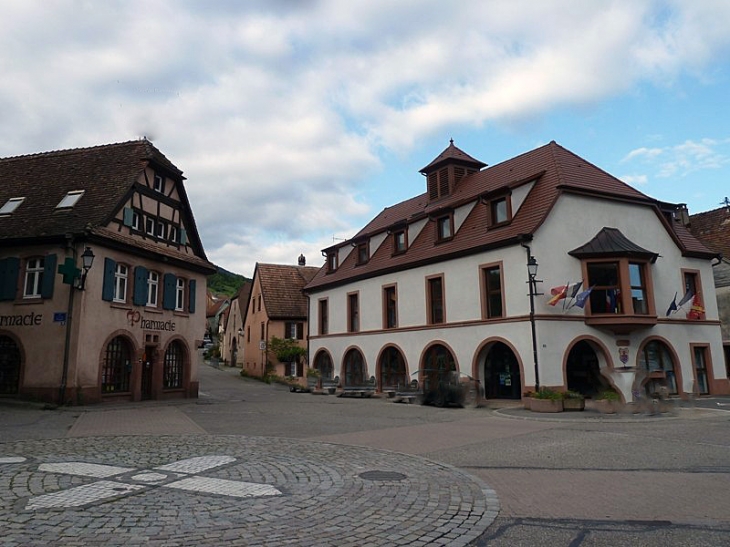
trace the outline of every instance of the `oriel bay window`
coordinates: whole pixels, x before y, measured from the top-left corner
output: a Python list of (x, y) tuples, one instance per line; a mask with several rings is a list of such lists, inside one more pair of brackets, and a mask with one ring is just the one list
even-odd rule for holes
[(587, 262), (587, 269), (588, 286), (593, 288), (589, 297), (591, 314), (622, 314), (647, 315), (651, 314), (647, 286), (647, 264), (623, 260), (606, 262)]

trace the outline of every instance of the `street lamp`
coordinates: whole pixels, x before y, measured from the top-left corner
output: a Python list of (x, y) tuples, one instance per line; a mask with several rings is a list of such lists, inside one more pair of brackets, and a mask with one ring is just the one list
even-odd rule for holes
[(527, 265), (529, 280), (530, 314), (531, 331), (535, 377), (535, 388), (538, 392), (540, 388), (537, 343), (536, 333), (535, 310), (534, 298), (537, 293), (536, 288), (536, 277), (538, 268), (538, 264), (535, 258), (530, 255), (528, 259)]
[(77, 279), (75, 287), (80, 290), (84, 290), (86, 277), (93, 264), (95, 256), (91, 248), (87, 246), (81, 256), (82, 263), (82, 267), (83, 271)]

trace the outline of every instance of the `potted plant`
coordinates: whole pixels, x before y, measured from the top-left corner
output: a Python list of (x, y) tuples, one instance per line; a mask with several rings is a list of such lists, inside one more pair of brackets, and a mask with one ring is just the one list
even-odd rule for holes
[(563, 402), (562, 393), (556, 391), (548, 388), (542, 388), (539, 390), (531, 394), (530, 410), (534, 412), (552, 413), (561, 412), (563, 411)]
[(568, 390), (563, 393), (563, 410), (568, 411), (583, 411), (585, 408), (585, 400), (584, 396), (580, 393), (575, 391)]
[(616, 391), (609, 389), (600, 392), (596, 398), (596, 408), (601, 412), (607, 414), (615, 414), (621, 401), (621, 397)]

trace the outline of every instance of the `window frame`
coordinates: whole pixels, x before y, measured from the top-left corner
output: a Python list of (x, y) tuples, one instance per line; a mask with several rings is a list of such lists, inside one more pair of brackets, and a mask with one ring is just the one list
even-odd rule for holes
[(356, 265), (363, 265), (368, 263), (370, 257), (369, 254), (369, 243), (370, 242), (367, 241), (356, 244)]
[[(694, 385), (697, 388), (693, 390), (695, 395), (710, 395), (712, 392), (712, 385), (714, 380), (712, 366), (711, 352), (709, 344), (699, 343), (690, 343), (690, 350)], [(700, 374), (702, 374), (705, 385), (703, 390), (700, 381)], [(702, 361), (702, 366), (699, 366), (699, 361)], [(701, 356), (701, 360), (698, 360), (698, 356)]]
[(382, 291), (383, 329), (394, 329), (398, 328), (398, 303), (397, 284), (390, 284), (382, 287)]
[[(45, 257), (39, 256), (35, 256), (25, 259), (25, 269), (23, 279), (23, 299), (38, 299), (42, 298), (44, 273), (45, 267)], [(29, 283), (32, 279), (32, 289), (29, 293)], [(32, 262), (34, 265), (30, 266)]]
[[(440, 325), (446, 323), (445, 281), (445, 277), (443, 273), (425, 277), (426, 289), (426, 299), (427, 325)], [(440, 296), (440, 301), (438, 306), (434, 306), (435, 302), (434, 287), (437, 281), (439, 282)], [(435, 315), (440, 311), (441, 316), (440, 318)]]
[(70, 209), (74, 207), (83, 196), (86, 190), (70, 190), (66, 194), (57, 205), (55, 209)]
[(330, 251), (326, 253), (327, 268), (327, 272), (330, 273), (337, 271), (339, 265), (338, 262), (338, 251)]
[[(482, 320), (504, 319), (505, 315), (505, 302), (504, 279), (503, 262), (499, 262), (480, 265), (481, 312), (482, 311)], [(490, 285), (490, 278), (489, 273), (496, 270), (499, 275), (499, 288), (496, 289)], [(500, 306), (499, 315), (492, 309), (492, 302), (490, 297), (499, 293)]]
[(182, 277), (176, 277), (175, 292), (175, 303), (174, 312), (185, 312), (185, 297), (186, 279)]
[(164, 195), (165, 189), (165, 177), (159, 174), (154, 174), (153, 179), (153, 190)]
[(159, 294), (160, 296), (160, 275), (158, 271), (148, 270), (147, 275), (147, 301), (145, 305), (146, 307), (157, 308), (159, 307), (160, 301)]
[(361, 331), (361, 318), (359, 302), (359, 291), (356, 291), (347, 293), (347, 332), (355, 333)]
[(285, 334), (284, 338), (288, 340), (304, 340), (303, 331), (304, 324), (300, 321), (286, 321), (285, 324)]
[(154, 217), (147, 215), (145, 218), (145, 233), (152, 237), (156, 237), (156, 220)]
[(701, 274), (699, 270), (691, 269), (683, 269), (681, 270), (682, 278), (682, 282), (685, 290), (685, 294), (690, 287), (688, 282), (691, 278), (694, 292), (692, 299), (688, 303), (691, 309), (687, 313), (687, 317), (690, 318), (690, 313), (696, 313), (696, 319), (702, 320), (706, 319), (706, 311), (700, 312), (692, 312), (691, 307), (695, 297), (698, 297), (700, 302), (704, 304), (704, 298), (701, 280)]
[[(408, 248), (407, 230), (405, 229), (393, 231), (393, 255), (402, 254), (406, 252)], [(399, 236), (402, 236), (402, 243), (399, 243)]]
[[(439, 243), (452, 240), (454, 236), (454, 228), (453, 213), (449, 213), (435, 218), (436, 228), (436, 242)], [(444, 230), (447, 226), (448, 230), (448, 235), (445, 234)]]
[[(629, 316), (648, 317), (656, 316), (652, 278), (650, 268), (650, 261), (633, 259), (626, 257), (609, 257), (611, 258), (583, 259), (584, 277), (587, 281), (587, 286), (593, 287), (585, 309), (586, 315), (593, 317), (625, 317)], [(634, 307), (630, 271), (630, 264), (639, 266), (643, 281), (645, 293), (646, 312), (637, 312)], [(616, 285), (599, 285), (594, 282), (595, 276), (591, 276), (591, 266), (599, 266), (608, 264), (615, 265), (617, 276)], [(594, 311), (594, 304), (600, 293), (605, 291), (605, 299), (611, 298), (607, 291), (616, 289), (616, 311), (604, 311), (598, 312)]]
[[(511, 199), (509, 195), (502, 195), (491, 198), (488, 202), (489, 221), (488, 223), (489, 227), (498, 227), (510, 223), (512, 219)], [(505, 218), (502, 220), (499, 219), (499, 205), (504, 202), (504, 212)]]
[(117, 262), (115, 265), (114, 278), (114, 290), (112, 302), (117, 303), (127, 303), (129, 296), (129, 274), (130, 266), (124, 263)]
[(2, 207), (0, 207), (0, 216), (8, 216), (15, 212), (22, 204), (26, 198), (24, 197), (14, 197), (8, 199)]
[(329, 334), (329, 313), (328, 298), (318, 299), (318, 331), (319, 335), (325, 335)]

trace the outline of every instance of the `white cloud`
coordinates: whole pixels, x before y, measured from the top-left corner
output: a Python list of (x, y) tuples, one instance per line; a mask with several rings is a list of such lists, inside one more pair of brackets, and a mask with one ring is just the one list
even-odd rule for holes
[(625, 175), (618, 178), (624, 182), (632, 186), (637, 186), (646, 185), (648, 181), (647, 175)]
[[(116, 4), (68, 0), (51, 3), (7, 0), (0, 5), (0, 113), (0, 156), (148, 137), (188, 176), (187, 188), (209, 257), (228, 269), (249, 268), (257, 261), (294, 263), (300, 252), (313, 256), (333, 234), (351, 235), (380, 207), (365, 201), (367, 180), (380, 169), (382, 151), (403, 155), (432, 135), (456, 128), (537, 117), (559, 106), (591, 104), (644, 83), (669, 87), (682, 72), (700, 73), (705, 65), (727, 54), (730, 43), (730, 6), (725, 2), (654, 2), (649, 0), (606, 2), (503, 0), (463, 2), (452, 8), (437, 0), (265, 1), (212, 3), (130, 1)], [(676, 147), (640, 148), (629, 153), (623, 161), (656, 161), (660, 176), (727, 164), (725, 143), (688, 141)]]

